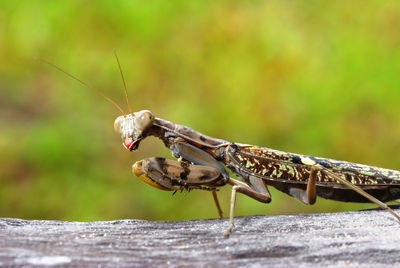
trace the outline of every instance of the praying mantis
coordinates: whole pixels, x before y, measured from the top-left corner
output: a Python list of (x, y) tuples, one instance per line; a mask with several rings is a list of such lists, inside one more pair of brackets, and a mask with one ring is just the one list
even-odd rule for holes
[[(258, 146), (231, 142), (205, 135), (189, 127), (177, 124), (154, 116), (152, 112), (148, 110), (133, 112), (130, 105), (125, 81), (121, 66), (115, 53), (122, 79), (129, 112), (125, 113), (119, 105), (96, 89), (51, 63), (44, 61), (102, 96), (116, 107), (123, 114), (117, 117), (114, 123), (114, 129), (121, 137), (123, 146), (131, 152), (138, 150), (141, 141), (151, 136), (158, 137), (177, 160), (172, 160), (159, 157), (153, 157), (138, 161), (132, 165), (132, 172), (144, 182), (151, 186), (164, 191), (179, 191), (202, 190), (211, 192), (219, 214), (222, 218), (222, 211), (217, 196), (218, 189), (226, 185), (232, 185), (229, 222), (223, 236), (229, 236), (232, 232), (234, 225), (234, 212), (237, 192), (243, 194), (260, 202), (267, 203), (271, 202), (271, 196), (268, 190), (269, 185), (307, 204), (315, 204), (317, 196), (328, 199), (349, 202), (373, 202), (393, 215), (400, 222), (400, 216), (384, 202), (400, 199), (400, 171), (386, 169), (359, 164), (286, 152)], [(238, 179), (231, 178), (227, 170), (228, 168)]]

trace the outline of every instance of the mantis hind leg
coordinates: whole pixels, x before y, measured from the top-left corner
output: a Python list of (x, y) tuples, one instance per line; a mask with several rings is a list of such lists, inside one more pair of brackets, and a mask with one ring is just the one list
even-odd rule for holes
[[(350, 182), (331, 171), (325, 168), (319, 164), (311, 160), (310, 159), (310, 163), (304, 163), (310, 166), (311, 166), (310, 178), (308, 184), (310, 184), (310, 181), (313, 180), (312, 184), (314, 184), (314, 194), (315, 196), (315, 180), (316, 176), (317, 172), (321, 172), (333, 178), (340, 183), (344, 184), (345, 185), (359, 194), (363, 196), (383, 209), (387, 211), (391, 214), (399, 221), (400, 221), (400, 216), (396, 213), (386, 204), (382, 202), (359, 187)], [(309, 189), (308, 185), (307, 188), (307, 194), (309, 190)], [(311, 194), (310, 192), (311, 196), (312, 198), (312, 192)]]
[(342, 178), (336, 174), (326, 169), (325, 169), (317, 164), (316, 166), (319, 168), (320, 172), (322, 172), (332, 177), (338, 181), (338, 182), (342, 183), (355, 191), (369, 200), (373, 203), (377, 204), (378, 206), (387, 211), (391, 214), (399, 221), (400, 221), (400, 216), (396, 213), (386, 204), (382, 202), (365, 191), (361, 189), (361, 188)]

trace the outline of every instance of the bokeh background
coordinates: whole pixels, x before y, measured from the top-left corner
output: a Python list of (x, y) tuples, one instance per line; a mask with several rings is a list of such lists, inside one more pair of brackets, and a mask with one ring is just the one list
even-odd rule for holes
[[(120, 138), (113, 130), (114, 119), (120, 115), (117, 109), (101, 97), (55, 69), (41, 62), (37, 58), (48, 60), (99, 89), (126, 109), (121, 80), (113, 52), (117, 50), (125, 74), (133, 110), (150, 109), (156, 116), (189, 126), (208, 135), (232, 141), (258, 145), (286, 151), (344, 160), (395, 169), (400, 167), (400, 1), (143, 1), (16, 1), (2, 0), (0, 6), (0, 217), (17, 217), (27, 219), (50, 219), (82, 221), (130, 218), (158, 220), (177, 220), (218, 217), (209, 192), (193, 191), (186, 195), (161, 191), (144, 184), (131, 174), (131, 166), (135, 161), (152, 156), (171, 157), (169, 151), (155, 137), (143, 141), (138, 152), (130, 153), (122, 147)], [(271, 188), (272, 202), (267, 205), (239, 195), (236, 215), (305, 213), (363, 209), (376, 206), (328, 201), (319, 198), (314, 206), (308, 206)], [(230, 185), (220, 191), (220, 200), (227, 215), (229, 205)]]

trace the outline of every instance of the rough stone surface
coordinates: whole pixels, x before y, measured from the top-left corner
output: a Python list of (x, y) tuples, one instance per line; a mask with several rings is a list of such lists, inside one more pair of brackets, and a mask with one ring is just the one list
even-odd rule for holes
[(237, 217), (235, 223), (236, 227), (230, 238), (224, 238), (223, 233), (228, 221), (217, 219), (170, 222), (158, 222), (138, 220), (122, 220), (102, 222), (72, 222), (25, 220), (4, 218), (0, 220), (0, 267), (31, 267), (46, 266), (67, 267), (71, 266), (124, 267), (162, 266), (177, 267), (214, 267), (218, 265), (234, 267), (244, 266), (257, 267), (400, 267), (400, 225), (389, 213), (379, 210), (324, 214)]

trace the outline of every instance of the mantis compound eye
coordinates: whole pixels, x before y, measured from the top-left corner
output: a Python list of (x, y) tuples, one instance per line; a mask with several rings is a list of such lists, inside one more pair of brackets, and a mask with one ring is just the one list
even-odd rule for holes
[(119, 118), (118, 116), (114, 122), (114, 129), (117, 133), (121, 133), (122, 129), (122, 124), (124, 120), (124, 116), (119, 116)]
[(153, 124), (154, 120), (154, 116), (151, 111), (145, 110), (138, 112), (135, 115), (135, 119), (134, 123), (139, 135)]

